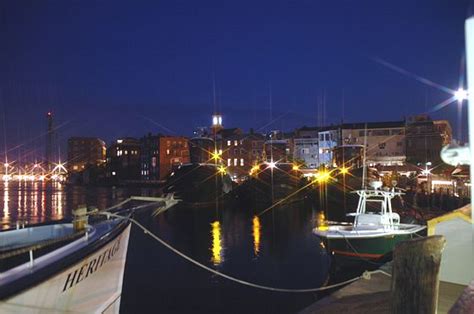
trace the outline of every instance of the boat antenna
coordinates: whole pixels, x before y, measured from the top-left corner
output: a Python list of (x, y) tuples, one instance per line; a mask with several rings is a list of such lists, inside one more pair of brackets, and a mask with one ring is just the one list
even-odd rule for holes
[(367, 123), (365, 123), (364, 138), (364, 150), (363, 161), (363, 165), (362, 184), (362, 189), (365, 189), (366, 187), (367, 168), (366, 162), (367, 152)]

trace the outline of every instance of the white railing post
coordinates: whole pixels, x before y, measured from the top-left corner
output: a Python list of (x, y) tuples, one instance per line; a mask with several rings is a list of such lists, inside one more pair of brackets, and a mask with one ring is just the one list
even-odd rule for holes
[(471, 198), (471, 217), (473, 226), (474, 228), (474, 208), (473, 204), (474, 198), (474, 189), (472, 189), (472, 185), (474, 182), (474, 173), (473, 169), (474, 165), (474, 16), (472, 16), (466, 20), (465, 25), (466, 56), (467, 83), (468, 97), (468, 130), (469, 134), (470, 158), (470, 166)]

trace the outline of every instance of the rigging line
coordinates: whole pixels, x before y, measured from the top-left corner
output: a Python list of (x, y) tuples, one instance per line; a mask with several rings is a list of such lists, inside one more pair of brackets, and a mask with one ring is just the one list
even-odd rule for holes
[(370, 279), (372, 274), (378, 273), (387, 274), (387, 273), (380, 270), (370, 271), (366, 271), (361, 275), (345, 281), (331, 285), (317, 288), (299, 289), (294, 289), (278, 288), (257, 284), (243, 280), (237, 278), (220, 272), (201, 263), (186, 255), (169, 244), (160, 238), (133, 218), (124, 217), (116, 214), (105, 212), (101, 212), (97, 214), (108, 215), (117, 218), (128, 220), (144, 231), (144, 233), (148, 235), (155, 240), (176, 254), (199, 267), (216, 275), (237, 283), (259, 289), (276, 292), (299, 293), (306, 293), (323, 291), (349, 284), (362, 278), (368, 280)]

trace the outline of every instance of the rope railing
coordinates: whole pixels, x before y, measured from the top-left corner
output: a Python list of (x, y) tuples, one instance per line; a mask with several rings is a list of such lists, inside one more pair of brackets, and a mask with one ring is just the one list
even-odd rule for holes
[(192, 258), (170, 245), (140, 223), (136, 220), (130, 217), (126, 217), (108, 212), (97, 212), (96, 215), (107, 215), (111, 217), (128, 220), (142, 230), (146, 234), (174, 253), (193, 264), (213, 274), (237, 283), (243, 285), (263, 290), (275, 292), (296, 293), (307, 293), (324, 291), (343, 286), (361, 279), (370, 280), (372, 275), (378, 273), (390, 276), (391, 275), (381, 270), (366, 271), (361, 275), (345, 281), (326, 286), (314, 288), (300, 289), (280, 288), (267, 286), (243, 280), (226, 274), (207, 266)]

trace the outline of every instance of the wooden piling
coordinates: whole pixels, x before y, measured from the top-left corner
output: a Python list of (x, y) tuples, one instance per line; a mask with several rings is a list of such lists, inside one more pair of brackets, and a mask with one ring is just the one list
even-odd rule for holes
[(442, 252), (444, 248), (446, 241), (443, 236), (437, 235), (401, 242), (395, 249), (393, 255), (392, 282), (392, 297), (391, 312), (398, 314), (424, 313), (429, 314), (437, 312), (438, 295), (439, 287), (439, 274)]

